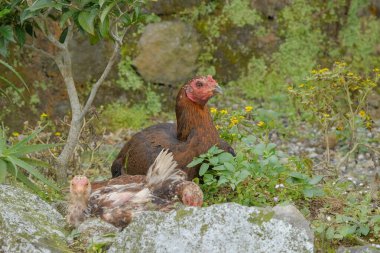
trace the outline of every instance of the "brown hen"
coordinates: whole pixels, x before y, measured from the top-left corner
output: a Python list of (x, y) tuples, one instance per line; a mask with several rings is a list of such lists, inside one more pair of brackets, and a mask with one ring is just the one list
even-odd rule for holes
[(71, 180), (70, 189), (70, 201), (68, 209), (67, 221), (71, 226), (78, 227), (88, 216), (96, 216), (118, 227), (123, 227), (127, 225), (137, 213), (147, 210), (155, 210), (168, 211), (175, 208), (175, 204), (178, 200), (177, 196), (182, 196), (182, 202), (187, 205), (201, 206), (203, 201), (203, 194), (199, 187), (195, 183), (184, 180), (186, 176), (183, 172), (177, 169), (178, 164), (173, 159), (173, 155), (167, 150), (162, 150), (154, 162), (150, 167), (146, 176), (121, 176), (117, 180), (113, 179), (106, 181), (91, 184), (86, 176), (76, 176)]
[(208, 108), (206, 104), (211, 97), (218, 93), (222, 92), (221, 88), (211, 76), (205, 77), (197, 77), (191, 80), (181, 88), (177, 96), (176, 103), (176, 112), (177, 124), (169, 123), (162, 123), (149, 127), (134, 135), (124, 146), (113, 163), (111, 169), (112, 177), (117, 177), (125, 173), (124, 169), (126, 165), (128, 175), (142, 175), (146, 174), (149, 167), (152, 163), (157, 155), (163, 148), (168, 149), (173, 153), (174, 157), (178, 164), (178, 168), (183, 170), (187, 175), (187, 179), (191, 180), (198, 175), (199, 167), (185, 168), (194, 158), (208, 151), (209, 148), (215, 145), (222, 149), (235, 155), (234, 151), (231, 146), (219, 137), (219, 135), (214, 125)]

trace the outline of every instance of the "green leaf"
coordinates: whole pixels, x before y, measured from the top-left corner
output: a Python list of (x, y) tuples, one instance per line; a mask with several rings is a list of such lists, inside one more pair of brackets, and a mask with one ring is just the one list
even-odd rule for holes
[(0, 37), (2, 37), (9, 41), (15, 42), (14, 37), (14, 35), (12, 27), (8, 25), (4, 26), (0, 26)]
[(234, 159), (234, 157), (232, 156), (233, 155), (227, 152), (224, 152), (220, 154), (219, 153), (218, 158), (220, 163), (228, 162)]
[(315, 187), (311, 187), (313, 188), (307, 188), (303, 190), (303, 192), (304, 196), (310, 198), (314, 197), (323, 196), (324, 194), (323, 190)]
[(195, 166), (203, 162), (205, 160), (202, 158), (196, 158), (186, 166), (188, 167), (186, 168), (190, 168)]
[(113, 1), (112, 3), (105, 8), (104, 9), (101, 14), (100, 17), (101, 23), (103, 23), (108, 14), (115, 5), (116, 5), (117, 1)]
[(102, 7), (107, 0), (99, 0), (99, 2), (98, 2), (100, 7)]
[(54, 185), (56, 184), (54, 183), (43, 176), (39, 171), (35, 169), (35, 167), (27, 163), (22, 160), (12, 156), (7, 156), (9, 157), (5, 158), (13, 164), (22, 168), (29, 172), (30, 174), (38, 179), (45, 184), (58, 191), (60, 190), (58, 186)]
[(253, 150), (253, 152), (257, 155), (263, 155), (265, 148), (265, 144), (263, 143), (259, 143), (261, 144), (256, 145)]
[(99, 29), (100, 29), (99, 31), (102, 37), (105, 38), (109, 38), (109, 32), (110, 22), (108, 17), (107, 16), (103, 23), (101, 23)]
[(15, 148), (15, 145), (8, 149), (8, 150), (6, 153), (10, 155), (14, 155), (17, 157), (19, 157), (27, 154), (36, 152), (61, 145), (64, 145), (62, 144), (33, 144), (35, 145), (19, 146)]
[(11, 164), (11, 166), (8, 166), (8, 170), (7, 170), (9, 174), (10, 174), (18, 180), (20, 181), (29, 188), (33, 190), (33, 191), (37, 193), (41, 192), (41, 190), (33, 183), (22, 173), (18, 173), (18, 170), (15, 165)]
[(59, 24), (61, 28), (64, 27), (64, 26), (66, 23), (73, 15), (76, 11), (72, 10), (70, 10), (62, 14), (60, 19)]
[(211, 157), (209, 160), (212, 165), (218, 165), (219, 161), (218, 157)]
[(213, 167), (212, 170), (219, 171), (225, 171), (226, 169), (224, 165), (218, 165), (220, 166)]
[(62, 32), (59, 38), (59, 42), (61, 43), (64, 43), (66, 39), (68, 32), (68, 27), (66, 27)]
[(358, 232), (362, 235), (367, 236), (370, 230), (369, 226), (364, 224), (361, 224), (358, 230)]
[(0, 159), (0, 184), (4, 182), (7, 175), (7, 163), (3, 160)]
[(0, 19), (4, 17), (11, 12), (11, 9), (8, 9), (6, 8), (0, 11)]
[(226, 178), (222, 176), (221, 176), (218, 181), (218, 184), (217, 185), (219, 186), (228, 182), (227, 178)]
[(8, 88), (9, 86), (13, 88), (14, 92), (15, 90), (22, 98), (22, 93), (21, 93), (19, 88), (13, 83), (9, 81), (9, 80), (4, 77), (0, 75), (0, 80), (1, 80), (5, 83), (9, 85)]
[(209, 164), (207, 163), (203, 163), (200, 168), (199, 173), (200, 176), (203, 176), (207, 171), (209, 167)]
[(20, 159), (29, 164), (34, 166), (47, 168), (51, 165), (48, 163), (40, 160), (24, 157), (20, 158)]
[(93, 35), (95, 35), (94, 28), (94, 21), (97, 13), (95, 9), (90, 12), (85, 11), (80, 13), (78, 17), (78, 21), (81, 27), (87, 32)]
[(51, 0), (35, 0), (32, 5), (27, 9), (32, 12), (38, 10), (46, 8), (55, 7), (57, 4)]
[(310, 181), (309, 179), (309, 184), (314, 185), (318, 183), (322, 180), (324, 176), (320, 175), (313, 177)]
[(26, 33), (24, 29), (20, 26), (16, 26), (15, 31), (15, 36), (17, 41), (20, 46), (23, 46), (25, 43), (26, 37)]
[(326, 231), (326, 238), (329, 240), (333, 239), (334, 237), (335, 232), (333, 227), (331, 225)]
[(45, 127), (42, 127), (32, 132), (30, 135), (23, 139), (22, 140), (11, 147), (10, 150), (17, 150), (17, 149), (22, 147), (32, 139), (37, 136), (37, 134), (41, 132), (44, 128)]
[(227, 170), (232, 171), (236, 170), (235, 169), (234, 165), (228, 162), (224, 162), (224, 166), (225, 166)]
[(356, 225), (354, 226), (348, 225), (345, 225), (338, 227), (337, 232), (344, 237), (348, 236), (349, 235), (353, 235), (355, 233), (356, 229)]
[(27, 90), (29, 90), (27, 85), (26, 84), (24, 80), (21, 76), (14, 68), (4, 61), (0, 59), (0, 64), (4, 65), (7, 68), (11, 71), (12, 71), (12, 73), (16, 75), (18, 78), (23, 84)]

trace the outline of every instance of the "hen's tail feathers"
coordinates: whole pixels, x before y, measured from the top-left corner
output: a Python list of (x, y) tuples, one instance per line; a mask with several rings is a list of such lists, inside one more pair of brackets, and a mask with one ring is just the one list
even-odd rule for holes
[(174, 160), (173, 155), (168, 149), (163, 149), (159, 154), (152, 165), (150, 167), (147, 173), (147, 177), (146, 179), (148, 187), (153, 191), (160, 188), (168, 183), (172, 183), (181, 180), (182, 176), (181, 171), (177, 168), (178, 166), (177, 162)]
[(119, 176), (123, 174), (127, 155), (129, 150), (129, 142), (127, 142), (117, 156), (113, 163), (111, 167), (112, 178), (118, 177)]

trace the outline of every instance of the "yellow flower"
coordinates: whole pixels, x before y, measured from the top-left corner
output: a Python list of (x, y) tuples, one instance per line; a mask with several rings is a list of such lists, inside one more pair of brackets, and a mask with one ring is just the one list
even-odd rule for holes
[(233, 116), (232, 118), (231, 116), (230, 122), (231, 124), (229, 125), (233, 126), (236, 125), (239, 121), (237, 117)]
[(41, 120), (48, 117), (49, 116), (45, 113), (42, 113), (40, 116), (40, 118)]
[(218, 130), (221, 128), (220, 125), (215, 125), (215, 128)]
[(323, 115), (325, 118), (329, 118), (330, 116), (330, 114), (324, 113)]
[(217, 111), (218, 110), (214, 107), (211, 107), (210, 110), (211, 113), (215, 114)]
[(292, 89), (294, 88), (290, 86), (286, 89), (288, 89), (288, 91), (294, 90)]
[(360, 110), (362, 111), (359, 111), (359, 116), (363, 118), (367, 117), (366, 116), (366, 112), (364, 110)]
[(350, 72), (349, 73), (348, 71), (347, 76), (354, 76), (354, 73)]
[(262, 121), (259, 121), (257, 124), (257, 126), (262, 127), (266, 124)]
[(219, 112), (222, 114), (227, 114), (229, 112), (225, 109), (223, 109)]
[(336, 128), (336, 130), (341, 131), (344, 129), (342, 125), (338, 125)]
[(245, 109), (246, 112), (248, 112), (252, 111), (253, 107), (251, 106), (246, 106)]
[(53, 135), (57, 136), (61, 136), (61, 133), (59, 132), (55, 132), (55, 134)]
[(302, 88), (306, 85), (302, 83), (298, 85), (300, 86), (298, 87)]
[(320, 69), (319, 72), (321, 74), (326, 72), (330, 70), (327, 68), (322, 68), (324, 69)]
[(18, 137), (20, 134), (17, 132), (15, 131), (11, 134), (15, 137)]
[(373, 71), (376, 72), (380, 72), (380, 69), (378, 68), (374, 68)]
[(314, 69), (310, 72), (313, 74), (317, 74), (318, 72), (318, 71)]

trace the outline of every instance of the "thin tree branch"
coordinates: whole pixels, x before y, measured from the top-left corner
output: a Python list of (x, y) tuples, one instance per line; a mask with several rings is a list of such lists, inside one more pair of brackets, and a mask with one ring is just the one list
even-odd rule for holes
[(31, 49), (45, 56), (54, 60), (55, 58), (55, 56), (43, 50), (38, 48), (33, 45), (31, 45), (25, 44), (24, 47), (30, 49)]
[[(98, 89), (100, 86), (104, 81), (108, 75), (113, 65), (114, 64), (119, 53), (121, 44), (120, 41), (115, 41), (115, 44), (113, 52), (102, 74), (95, 84), (93, 86), (91, 90), (90, 94), (84, 107), (82, 110), (81, 114), (80, 119), (83, 119), (92, 104)], [(126, 28), (122, 37), (124, 37), (125, 34), (127, 29)]]

